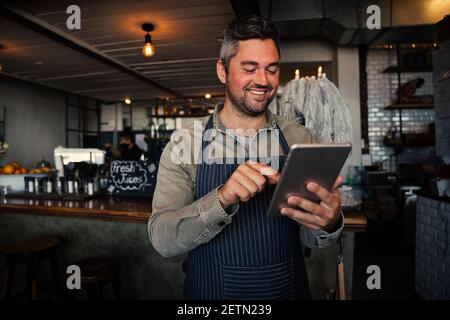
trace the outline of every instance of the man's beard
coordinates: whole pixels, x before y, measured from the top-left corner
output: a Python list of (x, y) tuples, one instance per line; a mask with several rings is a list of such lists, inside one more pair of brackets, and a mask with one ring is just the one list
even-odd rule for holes
[[(244, 96), (240, 97), (236, 97), (231, 91), (227, 81), (225, 86), (227, 94), (230, 99), (232, 106), (237, 110), (243, 114), (248, 116), (255, 117), (266, 112), (267, 109), (277, 92), (272, 93), (274, 94), (268, 98), (263, 108), (256, 110), (246, 101), (245, 94), (246, 89), (244, 89)], [(273, 88), (269, 85), (270, 86), (264, 87), (270, 92)]]

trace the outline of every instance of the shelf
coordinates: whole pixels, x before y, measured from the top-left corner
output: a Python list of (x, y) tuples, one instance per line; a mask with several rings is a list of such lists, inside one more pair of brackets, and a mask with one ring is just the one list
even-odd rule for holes
[(383, 73), (406, 73), (425, 72), (432, 72), (433, 70), (431, 66), (417, 67), (404, 67), (390, 66), (383, 71)]
[(430, 147), (435, 145), (435, 143), (431, 141), (427, 142), (429, 141), (411, 142), (406, 141), (402, 143), (395, 143), (387, 142), (383, 142), (383, 144), (387, 147), (399, 149), (402, 148), (417, 148)]
[(427, 147), (434, 146), (435, 142), (434, 135), (427, 133), (418, 133), (416, 134), (404, 134), (402, 141), (397, 140), (393, 141), (388, 139), (383, 139), (383, 145), (387, 146), (387, 147), (399, 149), (405, 147), (411, 148), (420, 147)]
[(429, 104), (423, 103), (421, 104), (393, 104), (388, 106), (383, 109), (388, 110), (398, 110), (417, 109), (432, 109), (434, 108), (434, 104)]

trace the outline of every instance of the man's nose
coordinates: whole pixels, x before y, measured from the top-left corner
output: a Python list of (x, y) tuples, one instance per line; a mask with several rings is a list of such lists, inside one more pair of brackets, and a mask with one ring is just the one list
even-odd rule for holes
[(255, 74), (255, 76), (254, 80), (255, 84), (262, 86), (267, 86), (269, 82), (268, 81), (267, 75), (265, 71), (266, 70), (262, 70), (258, 69)]

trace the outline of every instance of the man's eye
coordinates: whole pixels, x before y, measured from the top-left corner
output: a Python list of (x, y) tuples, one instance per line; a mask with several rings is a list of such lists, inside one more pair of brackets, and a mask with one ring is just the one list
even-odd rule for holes
[(244, 68), (244, 71), (250, 73), (254, 72), (256, 69), (248, 69)]
[(274, 74), (279, 70), (277, 68), (273, 69), (267, 69), (267, 70), (270, 74)]

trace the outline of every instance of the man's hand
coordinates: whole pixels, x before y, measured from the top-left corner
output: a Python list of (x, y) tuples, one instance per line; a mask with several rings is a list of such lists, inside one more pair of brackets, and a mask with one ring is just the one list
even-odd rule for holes
[(340, 216), (341, 206), (341, 202), (338, 188), (344, 179), (339, 175), (335, 182), (331, 192), (315, 183), (311, 182), (307, 184), (307, 190), (315, 194), (321, 200), (320, 205), (300, 197), (294, 196), (288, 197), (288, 203), (289, 205), (298, 207), (298, 209), (284, 207), (281, 211), (282, 214), (289, 217), (308, 228), (315, 230), (320, 230), (329, 231), (335, 228)]
[(119, 160), (123, 160), (123, 156), (121, 151), (116, 148), (110, 143), (106, 143), (105, 142), (104, 147), (110, 151), (115, 158)]
[(262, 191), (267, 183), (270, 184), (275, 184), (279, 181), (280, 174), (268, 165), (251, 161), (247, 161), (236, 168), (236, 169), (222, 187), (218, 191), (219, 200), (222, 206), (225, 210), (232, 205), (240, 202), (245, 202), (249, 200), (258, 193)]

